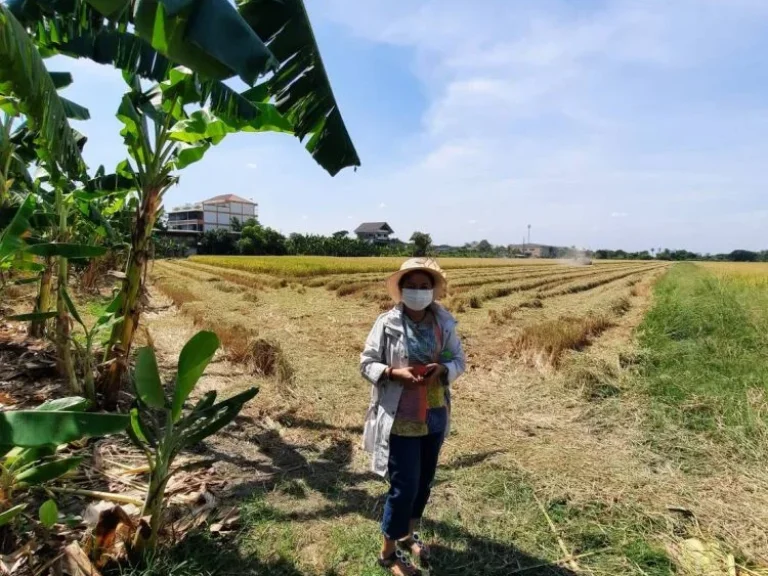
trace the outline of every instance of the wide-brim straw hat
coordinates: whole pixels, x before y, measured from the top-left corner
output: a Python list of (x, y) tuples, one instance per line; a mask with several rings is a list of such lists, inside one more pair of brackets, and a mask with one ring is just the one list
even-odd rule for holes
[(409, 273), (416, 271), (421, 271), (430, 275), (433, 279), (435, 301), (445, 296), (447, 287), (447, 282), (444, 271), (433, 258), (420, 257), (418, 258), (412, 258), (406, 261), (401, 265), (400, 269), (389, 277), (386, 282), (386, 287), (388, 293), (397, 304), (401, 301), (401, 291), (399, 285), (401, 278)]

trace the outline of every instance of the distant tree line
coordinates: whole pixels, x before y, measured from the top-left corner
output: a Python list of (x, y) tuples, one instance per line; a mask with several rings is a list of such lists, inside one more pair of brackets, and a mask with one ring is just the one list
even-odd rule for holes
[[(375, 256), (428, 256), (494, 258), (523, 258), (523, 252), (519, 246), (495, 246), (485, 240), (458, 247), (434, 245), (430, 234), (418, 231), (413, 233), (408, 243), (396, 239), (380, 244), (354, 238), (344, 229), (329, 236), (293, 233), (286, 236), (271, 228), (262, 225), (253, 217), (242, 223), (233, 217), (232, 227), (235, 234), (223, 229), (210, 230), (204, 233), (198, 246), (198, 254), (236, 255), (310, 255), (352, 257)], [(573, 254), (574, 248), (553, 248), (552, 257), (567, 257)]]
[[(435, 246), (429, 233), (415, 231), (408, 243), (395, 239), (385, 244), (377, 244), (351, 237), (347, 230), (338, 231), (329, 236), (293, 233), (287, 236), (270, 227), (261, 225), (255, 217), (242, 222), (236, 218), (232, 218), (232, 230), (240, 234), (233, 234), (223, 229), (211, 230), (204, 233), (198, 246), (198, 254), (238, 255), (309, 255), (351, 257), (378, 256), (427, 256), (493, 258), (519, 258), (527, 256), (520, 245), (494, 245), (485, 239), (458, 247), (442, 245)], [(634, 252), (604, 249), (592, 251), (581, 251), (573, 247), (547, 247), (546, 258), (570, 258), (584, 255), (598, 259), (647, 260), (653, 259), (674, 261), (691, 260), (709, 260), (747, 262), (768, 261), (768, 251), (735, 250), (727, 254), (701, 254), (685, 250), (653, 249)], [(158, 252), (175, 257), (182, 248), (178, 245), (171, 243), (160, 246)]]
[(198, 246), (198, 253), (203, 254), (234, 255), (311, 255), (349, 257), (400, 255), (409, 255), (414, 252), (414, 247), (395, 239), (387, 244), (375, 244), (348, 236), (349, 232), (345, 230), (336, 232), (329, 236), (293, 233), (286, 237), (274, 229), (260, 224), (254, 217), (241, 223), (234, 217), (232, 223), (233, 232), (240, 232), (237, 236), (223, 229), (209, 230), (204, 233)]
[(649, 260), (653, 259), (671, 261), (688, 261), (692, 260), (707, 261), (759, 262), (768, 262), (768, 250), (758, 251), (752, 251), (740, 249), (729, 253), (713, 254), (702, 254), (680, 249), (673, 250), (659, 248), (635, 252), (629, 252), (622, 250), (614, 250), (600, 249), (593, 252), (592, 256), (597, 259)]

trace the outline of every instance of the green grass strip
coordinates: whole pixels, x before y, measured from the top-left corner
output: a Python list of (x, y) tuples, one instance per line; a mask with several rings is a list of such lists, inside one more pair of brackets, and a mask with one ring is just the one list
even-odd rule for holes
[(702, 433), (716, 441), (726, 443), (738, 453), (758, 456), (766, 445), (768, 417), (765, 408), (768, 389), (768, 348), (767, 344), (768, 308), (755, 306), (755, 301), (766, 301), (765, 290), (755, 283), (750, 283), (737, 276), (717, 277), (695, 264), (677, 264), (655, 285), (655, 303), (640, 327), (640, 340), (643, 347), (642, 374), (648, 393), (658, 401), (657, 424), (671, 423), (697, 433)]

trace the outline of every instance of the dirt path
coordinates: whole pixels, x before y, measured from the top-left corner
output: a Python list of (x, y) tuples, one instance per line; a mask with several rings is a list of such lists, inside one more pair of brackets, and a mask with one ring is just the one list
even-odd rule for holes
[[(536, 500), (541, 501), (574, 554), (596, 554), (581, 561), (594, 574), (665, 574), (663, 544), (692, 529), (692, 513), (704, 529), (757, 555), (766, 548), (762, 526), (768, 525), (768, 502), (753, 490), (762, 484), (755, 470), (717, 470), (708, 475), (691, 474), (653, 453), (648, 446), (643, 397), (631, 390), (632, 335), (650, 301), (650, 284), (656, 273), (645, 273), (633, 288), (623, 279), (585, 291), (548, 298), (541, 309), (523, 309), (502, 327), (488, 322), (488, 311), (521, 301), (521, 293), (495, 299), (484, 308), (459, 315), (470, 363), (468, 372), (455, 387), (454, 432), (447, 441), (426, 528), (441, 554), (440, 574), (503, 574), (564, 556)], [(255, 383), (262, 391), (236, 422), (207, 446), (220, 459), (216, 471), (231, 478), (231, 494), (244, 498), (252, 515), (244, 542), (248, 552), (279, 559), (308, 574), (372, 574), (384, 484), (368, 472), (368, 459), (359, 448), (361, 419), (368, 401), (368, 388), (358, 374), (357, 359), (365, 337), (377, 313), (376, 305), (354, 297), (339, 298), (325, 288), (287, 287), (256, 291), (219, 279), (213, 271), (160, 262), (155, 265), (153, 302), (159, 306), (168, 302), (161, 292), (175, 294), (183, 315), (171, 308), (148, 315), (146, 323), (164, 361), (169, 362), (199, 325), (279, 342), (295, 373), (290, 381), (253, 376), (240, 365), (217, 359), (202, 384), (227, 396)], [(586, 351), (572, 355), (558, 372), (536, 368), (500, 352), (500, 344), (524, 326), (554, 318), (599, 310), (620, 296), (629, 299), (629, 310)], [(526, 574), (570, 574), (566, 569), (549, 566), (528, 570)], [(691, 512), (670, 512), (671, 505)]]

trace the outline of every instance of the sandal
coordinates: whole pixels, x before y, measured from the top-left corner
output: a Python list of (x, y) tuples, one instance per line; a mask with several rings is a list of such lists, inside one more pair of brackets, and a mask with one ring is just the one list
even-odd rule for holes
[(407, 556), (402, 550), (398, 549), (392, 554), (386, 558), (378, 557), (378, 564), (383, 568), (388, 570), (393, 574), (397, 576), (398, 572), (394, 572), (394, 568), (399, 568), (399, 574), (406, 576), (422, 576), (422, 572), (413, 565)]
[(423, 570), (430, 570), (430, 550), (427, 544), (422, 540), (417, 532), (414, 532), (409, 538), (397, 542), (398, 547), (404, 551), (413, 554), (418, 560), (419, 565)]

